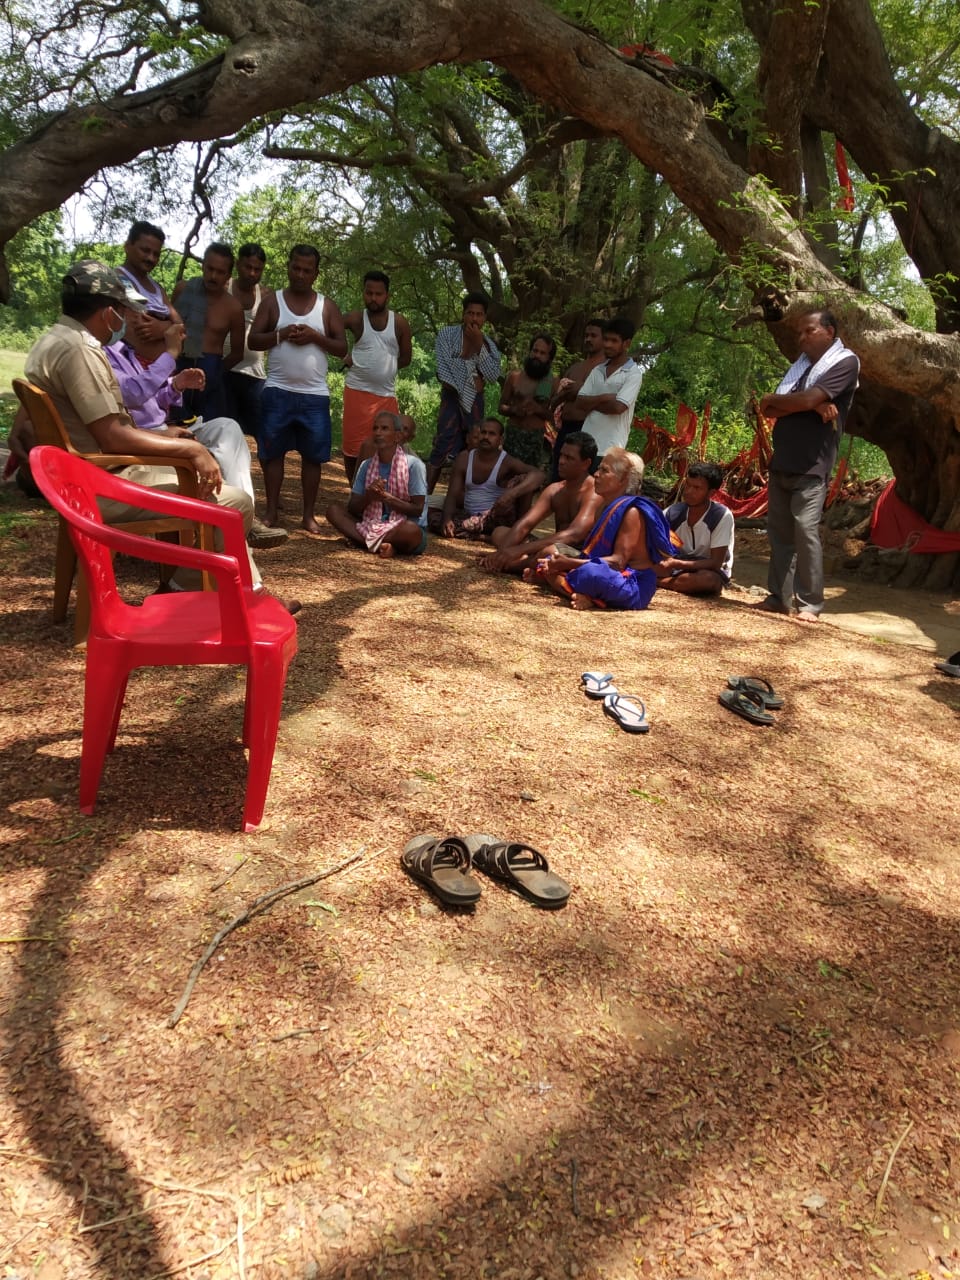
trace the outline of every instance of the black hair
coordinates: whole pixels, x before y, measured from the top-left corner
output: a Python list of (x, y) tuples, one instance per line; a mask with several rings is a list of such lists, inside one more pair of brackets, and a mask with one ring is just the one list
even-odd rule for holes
[(605, 319), (595, 317), (588, 320), (583, 328), (597, 328), (602, 332), (606, 329), (607, 322)]
[(603, 322), (603, 334), (610, 333), (614, 334), (626, 341), (630, 341), (636, 333), (636, 327), (632, 320), (625, 316), (618, 316)]
[(204, 259), (211, 254), (229, 259), (230, 269), (232, 272), (235, 262), (234, 252), (232, 246), (223, 242), (213, 242), (206, 249), (203, 256)]
[(692, 479), (701, 478), (706, 480), (710, 491), (714, 491), (722, 487), (723, 481), (723, 473), (720, 467), (714, 462), (700, 461), (695, 461), (687, 467), (686, 477)]
[(502, 434), (505, 430), (504, 425), (500, 419), (493, 415), (487, 415), (482, 420), (480, 425), (487, 423), (492, 423), (496, 425)]
[(381, 271), (375, 270), (371, 270), (366, 273), (363, 278), (363, 283), (371, 282), (380, 283), (384, 286), (385, 290), (389, 292), (390, 282), (389, 277)]
[(76, 292), (75, 282), (67, 276), (63, 282), (61, 297), (61, 308), (64, 315), (81, 323), (108, 307), (116, 308), (120, 305), (117, 301), (102, 294), (92, 294), (88, 292)]
[(254, 242), (243, 244), (237, 251), (237, 257), (242, 258), (255, 257), (265, 264), (267, 260), (265, 252), (262, 246)]
[(538, 332), (531, 337), (528, 350), (532, 350), (533, 344), (539, 340), (545, 342), (549, 348), (550, 352), (550, 361), (552, 362), (556, 356), (557, 344), (555, 340), (546, 332)]
[(293, 246), (288, 255), (288, 263), (295, 257), (308, 256), (313, 258), (318, 269), (320, 264), (320, 257), (319, 250), (315, 247), (309, 244), (301, 243)]
[(819, 313), (819, 322), (822, 327), (827, 328), (832, 328), (836, 334), (838, 328), (836, 318), (830, 309), (825, 309)]
[(463, 298), (462, 307), (462, 311), (466, 311), (467, 308), (472, 305), (480, 305), (486, 313), (489, 309), (491, 299), (483, 290), (469, 291)]
[(165, 234), (163, 230), (157, 226), (146, 221), (135, 221), (131, 227), (127, 239), (127, 243), (132, 243), (145, 236), (156, 238), (163, 244), (165, 243)]
[(598, 447), (593, 435), (583, 431), (575, 431), (564, 437), (561, 446), (570, 445), (577, 449), (582, 460), (589, 460), (592, 464), (598, 455)]

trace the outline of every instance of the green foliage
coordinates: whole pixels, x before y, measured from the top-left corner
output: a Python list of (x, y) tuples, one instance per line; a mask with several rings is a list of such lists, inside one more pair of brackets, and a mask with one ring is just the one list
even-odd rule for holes
[(22, 343), (15, 335), (46, 327), (59, 313), (60, 282), (73, 257), (62, 240), (62, 217), (59, 211), (45, 214), (19, 232), (11, 241), (6, 251), (12, 287), (9, 307), (0, 311), (0, 345), (20, 349)]

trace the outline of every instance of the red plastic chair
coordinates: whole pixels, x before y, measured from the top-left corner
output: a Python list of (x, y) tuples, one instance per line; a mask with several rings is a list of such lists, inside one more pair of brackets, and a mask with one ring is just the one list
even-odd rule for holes
[[(287, 670), (297, 648), (296, 623), (277, 599), (253, 588), (240, 513), (206, 502), (146, 488), (106, 473), (82, 459), (51, 446), (37, 446), (30, 455), (32, 473), (43, 494), (66, 521), (88, 582), (91, 612), (87, 649), (80, 784), (80, 812), (93, 813), (106, 754), (113, 750), (129, 673), (137, 667), (218, 664), (247, 666), (243, 740), (250, 752), (243, 824), (245, 833), (256, 829), (262, 818), (276, 740)], [(153, 540), (104, 523), (97, 506), (98, 495), (162, 513), (212, 525), (221, 530), (225, 550), (221, 554)], [(126, 604), (117, 593), (111, 552), (210, 572), (217, 583), (217, 593), (176, 592), (148, 597), (139, 607)]]

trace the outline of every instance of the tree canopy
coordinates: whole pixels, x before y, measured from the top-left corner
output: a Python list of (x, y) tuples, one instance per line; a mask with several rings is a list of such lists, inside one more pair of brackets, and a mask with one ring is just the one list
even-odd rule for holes
[[(368, 0), (360, 25), (353, 5), (293, 0), (203, 0), (171, 10), (150, 2), (115, 9), (84, 1), (41, 12), (12, 6), (4, 9), (13, 51), (5, 67), (11, 98), (0, 157), (0, 242), (63, 201), (100, 171), (183, 141), (235, 140), (256, 121), (268, 128), (267, 154), (306, 152), (330, 165), (372, 168), (428, 195), (444, 211), (444, 251), (457, 255), (466, 281), (475, 269), (496, 285), (498, 271), (510, 275), (502, 300), (522, 321), (548, 295), (558, 314), (571, 317), (604, 272), (621, 280), (624, 307), (646, 307), (660, 282), (643, 278), (643, 244), (674, 200), (689, 209), (756, 296), (756, 314), (786, 346), (789, 308), (829, 300), (864, 368), (856, 429), (888, 447), (904, 498), (940, 527), (960, 529), (960, 391), (956, 374), (960, 317), (960, 227), (954, 214), (960, 173), (954, 52), (960, 43), (960, 17), (952, 0), (742, 0), (742, 6), (600, 0), (570, 18), (560, 1)], [(918, 329), (860, 288), (864, 222), (837, 212), (829, 164), (835, 138), (870, 185), (867, 203), (886, 210), (919, 274), (934, 290), (937, 333)], [(625, 151), (649, 172), (628, 170)], [(897, 428), (889, 424), (891, 397), (897, 400)], [(490, 120), (503, 125), (491, 148)]]

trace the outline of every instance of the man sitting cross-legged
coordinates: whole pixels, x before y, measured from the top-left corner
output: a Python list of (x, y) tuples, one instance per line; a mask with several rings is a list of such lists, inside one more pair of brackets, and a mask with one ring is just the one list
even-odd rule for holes
[[(560, 451), (558, 465), (561, 479), (542, 490), (527, 513), (509, 529), (496, 528), (491, 536), (497, 551), (483, 555), (478, 560), (479, 567), (487, 571), (522, 574), (534, 570), (538, 559), (557, 550), (557, 543), (579, 548), (592, 527), (602, 504), (590, 472), (596, 458), (596, 444), (592, 437), (582, 431), (568, 434)], [(552, 514), (557, 532), (553, 536), (530, 540), (529, 533)]]
[[(417, 426), (411, 415), (405, 414), (400, 414), (401, 430), (401, 444), (404, 450), (408, 455), (415, 456), (415, 452), (410, 445), (417, 433)], [(358, 455), (355, 459), (355, 464), (358, 465), (374, 455), (377, 451), (377, 446), (372, 433), (360, 443)]]
[(418, 555), (425, 549), (427, 539), (425, 506), (427, 485), (425, 464), (418, 458), (407, 454), (403, 448), (400, 415), (382, 411), (373, 420), (373, 435), (377, 448), (376, 454), (360, 464), (355, 475), (351, 495), (347, 503), (331, 503), (326, 512), (327, 520), (345, 537), (383, 558), (389, 558), (397, 554)]
[(509, 526), (528, 509), (533, 495), (545, 482), (544, 472), (509, 455), (502, 448), (504, 428), (497, 418), (487, 418), (481, 421), (476, 449), (461, 451), (454, 463), (442, 511), (431, 510), (431, 527), (445, 537), (483, 538), (500, 526)]
[(541, 558), (533, 581), (542, 581), (555, 592), (570, 599), (574, 609), (611, 608), (622, 610), (639, 610), (648, 607), (658, 583), (655, 565), (672, 552), (669, 529), (659, 506), (638, 494), (643, 473), (643, 462), (637, 455), (616, 447), (607, 451), (594, 477), (596, 490), (605, 505), (583, 546), (583, 556), (555, 555)]
[(688, 468), (684, 482), (681, 501), (666, 508), (664, 515), (675, 538), (680, 538), (680, 547), (656, 566), (660, 588), (698, 596), (718, 595), (730, 581), (733, 563), (734, 519), (730, 509), (713, 499), (722, 484), (724, 474), (716, 463), (694, 462)]

